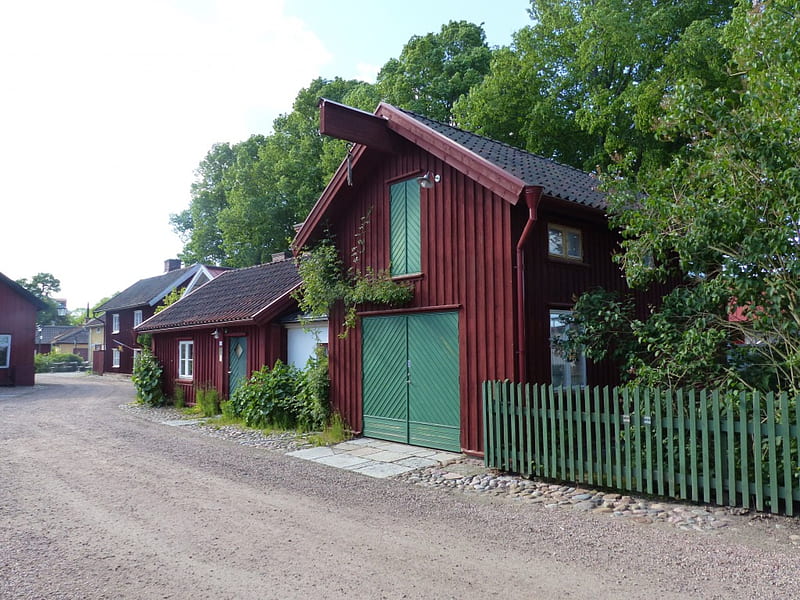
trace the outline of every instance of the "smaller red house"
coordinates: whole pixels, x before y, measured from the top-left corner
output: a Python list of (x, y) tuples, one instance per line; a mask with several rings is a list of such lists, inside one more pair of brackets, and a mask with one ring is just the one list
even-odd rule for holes
[(34, 352), (37, 312), (46, 308), (46, 304), (14, 281), (0, 273), (0, 385), (33, 385), (35, 369)]
[(136, 327), (136, 334), (151, 333), (153, 353), (164, 368), (165, 394), (171, 397), (178, 387), (183, 388), (186, 402), (193, 403), (198, 388), (215, 388), (222, 398), (229, 397), (239, 383), (265, 365), (273, 365), (277, 359), (287, 362), (289, 356), (298, 354), (288, 347), (290, 342), (288, 332), (297, 305), (292, 295), (301, 282), (295, 263), (280, 254), (270, 263), (252, 267), (227, 271)]

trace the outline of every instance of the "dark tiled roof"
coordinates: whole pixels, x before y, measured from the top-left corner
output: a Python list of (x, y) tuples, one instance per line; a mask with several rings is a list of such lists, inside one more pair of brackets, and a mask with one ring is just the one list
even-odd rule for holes
[(53, 343), (53, 340), (58, 337), (75, 329), (75, 326), (68, 325), (64, 326), (49, 325), (47, 326), (42, 326), (40, 331), (37, 331), (36, 338), (36, 343), (49, 344)]
[(168, 288), (171, 290), (190, 279), (198, 269), (199, 264), (168, 272), (158, 276), (140, 280), (115, 296), (97, 308), (95, 312), (118, 310), (147, 305), (158, 295)]
[(51, 343), (55, 344), (66, 343), (88, 344), (88, 330), (82, 326), (70, 327), (68, 331), (61, 333), (53, 338)]
[(294, 262), (289, 260), (246, 268), (227, 271), (184, 297), (179, 301), (146, 321), (137, 329), (144, 331), (189, 327), (201, 325), (227, 322), (248, 321), (263, 309), (295, 288), (301, 280)]
[(542, 187), (545, 195), (573, 202), (597, 209), (606, 209), (604, 195), (596, 189), (598, 183), (595, 177), (579, 169), (561, 164), (549, 159), (518, 149), (506, 144), (441, 123), (409, 111), (402, 110), (416, 120), (522, 180), (528, 185)]

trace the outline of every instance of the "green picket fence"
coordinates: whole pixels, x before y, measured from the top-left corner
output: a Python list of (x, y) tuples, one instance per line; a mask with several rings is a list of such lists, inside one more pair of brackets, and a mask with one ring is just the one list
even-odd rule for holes
[(489, 467), (526, 475), (692, 501), (746, 507), (793, 515), (796, 502), (800, 508), (800, 462), (797, 455), (800, 442), (800, 403), (786, 394), (711, 391), (614, 388), (555, 388), (549, 385), (516, 384), (508, 381), (483, 383), (485, 464)]

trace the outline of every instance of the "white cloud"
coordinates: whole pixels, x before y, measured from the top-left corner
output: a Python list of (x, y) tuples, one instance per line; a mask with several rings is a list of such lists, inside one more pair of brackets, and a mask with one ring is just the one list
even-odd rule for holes
[(356, 78), (363, 81), (371, 83), (375, 83), (379, 72), (382, 66), (362, 62), (358, 62), (356, 66)]
[(162, 261), (180, 250), (180, 243), (169, 228), (168, 215), (186, 208), (194, 169), (214, 142), (238, 141), (254, 133), (267, 133), (275, 116), (289, 110), (296, 92), (311, 81), (331, 57), (320, 41), (297, 19), (283, 15), (283, 1), (222, 0), (207, 2), (140, 0), (134, 4), (96, 0), (3, 3), (0, 15), (0, 85), (5, 91), (0, 99), (0, 205), (11, 244), (24, 250), (5, 257), (0, 270), (15, 279), (48, 270), (60, 278), (71, 309), (122, 289), (139, 278), (159, 274)]

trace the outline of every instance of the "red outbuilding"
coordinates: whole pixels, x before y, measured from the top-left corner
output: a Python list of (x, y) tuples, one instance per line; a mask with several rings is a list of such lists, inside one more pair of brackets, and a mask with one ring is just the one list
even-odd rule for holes
[(14, 385), (27, 386), (34, 385), (35, 371), (34, 354), (37, 312), (47, 308), (45, 303), (11, 279), (0, 273), (0, 385)]
[[(563, 334), (562, 315), (571, 309), (577, 295), (594, 287), (623, 290), (625, 286), (619, 267), (611, 260), (620, 240), (607, 226), (604, 197), (591, 174), (383, 103), (371, 114), (322, 99), (320, 132), (354, 143), (297, 235), (294, 246), (299, 253), (329, 234), (337, 245), (346, 268), (389, 270), (395, 280), (414, 284), (414, 297), (409, 306), (399, 309), (361, 312), (359, 326), (341, 339), (342, 308), (335, 307), (330, 317), (329, 361), (333, 404), (355, 431), (374, 437), (480, 455), (483, 451), (481, 384), (487, 380), (513, 380), (577, 386), (616, 383), (616, 370), (612, 364), (592, 364), (582, 358), (570, 363), (551, 349), (550, 339)], [(362, 258), (354, 265), (351, 254), (358, 237)]]

